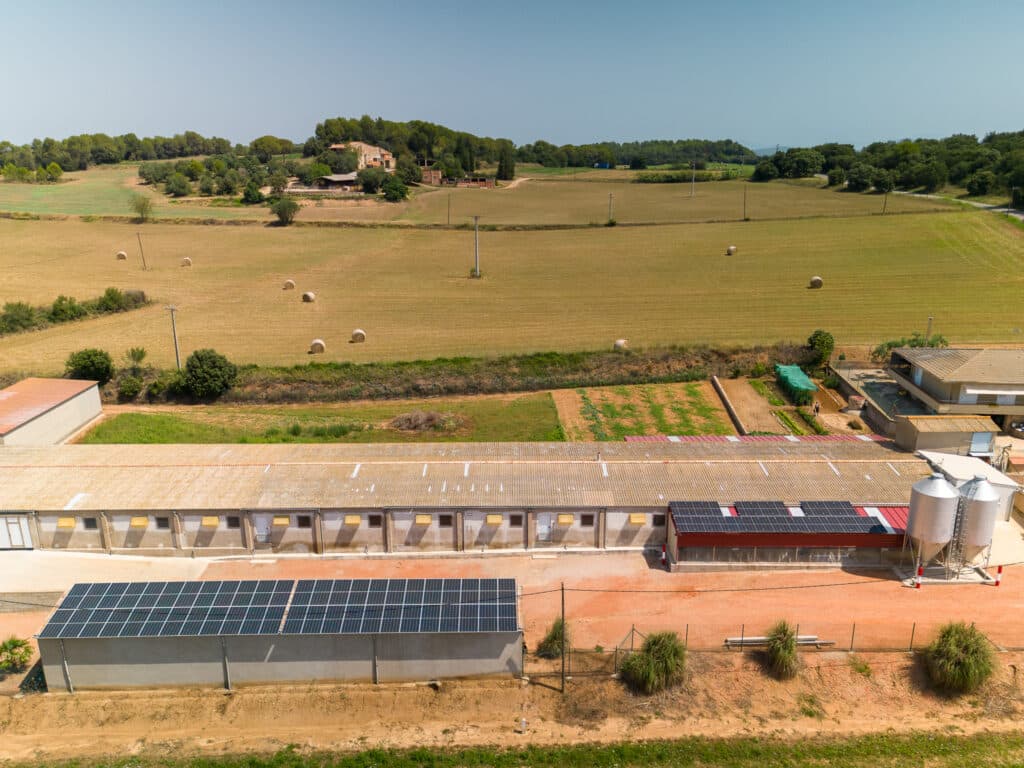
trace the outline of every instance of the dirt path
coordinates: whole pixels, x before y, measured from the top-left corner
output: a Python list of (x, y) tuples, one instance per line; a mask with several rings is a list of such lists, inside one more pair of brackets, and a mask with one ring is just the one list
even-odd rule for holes
[[(564, 699), (557, 691), (555, 679), (526, 683), (514, 680), (460, 681), (442, 684), (437, 691), (426, 685), (302, 685), (286, 687), (249, 687), (230, 692), (196, 689), (32, 695), (20, 699), (0, 698), (0, 731), (4, 758), (29, 761), (59, 758), (140, 755), (159, 757), (274, 751), (293, 743), (299, 750), (324, 749), (348, 751), (393, 747), (397, 748), (580, 743), (701, 736), (710, 738), (758, 734), (783, 738), (881, 733), (890, 729), (971, 732), (1017, 730), (1022, 697), (1010, 667), (1024, 662), (1020, 654), (1002, 656), (998, 679), (981, 694), (957, 702), (921, 692), (923, 671), (907, 654), (878, 654), (861, 657), (868, 665), (866, 673), (855, 671), (844, 652), (804, 653), (805, 668), (796, 679), (784, 683), (770, 680), (751, 656), (728, 653), (690, 654), (688, 680), (682, 689), (648, 698), (633, 697), (608, 676), (573, 678)], [(527, 734), (516, 733), (522, 717), (527, 721)]]
[(772, 407), (767, 400), (753, 389), (746, 377), (734, 379), (719, 379), (736, 412), (748, 432), (765, 432), (777, 434), (784, 434), (785, 430), (776, 418), (772, 414)]
[(509, 190), (514, 189), (524, 182), (531, 180), (532, 177), (517, 177), (507, 183), (502, 184), (498, 189)]

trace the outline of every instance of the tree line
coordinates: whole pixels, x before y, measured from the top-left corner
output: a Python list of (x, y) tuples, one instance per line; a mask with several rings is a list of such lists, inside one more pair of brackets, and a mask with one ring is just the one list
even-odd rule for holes
[[(800, 178), (822, 173), (827, 174), (831, 185), (846, 185), (849, 190), (888, 192), (895, 188), (933, 192), (949, 184), (963, 187), (972, 195), (1004, 193), (1024, 186), (1024, 131), (987, 134), (981, 141), (974, 135), (958, 134), (941, 139), (919, 139), (871, 143), (858, 151), (850, 144), (828, 143), (806, 148), (792, 148), (763, 159), (757, 164), (753, 177), (756, 182), (777, 178)], [(1021, 199), (1018, 190), (1014, 200)]]

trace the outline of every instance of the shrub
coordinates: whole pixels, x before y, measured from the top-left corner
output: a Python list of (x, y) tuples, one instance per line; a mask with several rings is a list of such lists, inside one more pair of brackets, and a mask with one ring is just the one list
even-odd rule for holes
[(768, 642), (765, 654), (767, 670), (778, 679), (788, 679), (795, 676), (799, 668), (799, 659), (797, 651), (797, 640), (795, 629), (784, 620), (780, 620), (767, 632)]
[(838, 389), (841, 383), (839, 377), (834, 373), (830, 373), (822, 379), (822, 383), (825, 388), (832, 389)]
[(292, 223), (299, 209), (299, 205), (293, 200), (283, 197), (275, 202), (270, 206), (270, 210), (278, 217), (279, 223), (283, 226), (287, 226)]
[(188, 179), (182, 173), (173, 173), (167, 180), (165, 187), (165, 191), (170, 195), (176, 197), (183, 197), (191, 194), (192, 188)]
[(21, 671), (27, 666), (32, 656), (32, 649), (30, 643), (26, 640), (12, 635), (0, 643), (0, 671)]
[(302, 427), (299, 423), (295, 422), (289, 427), (288, 432), (290, 435), (298, 437), (302, 434)]
[(769, 367), (765, 362), (758, 361), (750, 368), (750, 377), (756, 378), (760, 378), (766, 375), (771, 371)]
[(143, 386), (143, 382), (141, 378), (133, 375), (129, 375), (121, 378), (118, 382), (118, 399), (121, 401), (130, 401), (135, 399), (141, 391)]
[(146, 396), (148, 400), (153, 401), (178, 393), (183, 389), (183, 381), (181, 371), (163, 371), (159, 376), (146, 387)]
[(400, 202), (404, 200), (408, 197), (408, 188), (397, 175), (389, 175), (382, 185), (383, 192), (385, 200), (389, 202)]
[(78, 319), (86, 315), (87, 311), (85, 307), (80, 304), (72, 297), (60, 295), (52, 304), (48, 315), (50, 322), (57, 323), (66, 322)]
[(994, 672), (994, 654), (989, 639), (973, 625), (957, 622), (944, 625), (933, 643), (925, 649), (924, 657), (930, 680), (937, 688), (952, 693), (966, 693), (977, 690)]
[(563, 651), (563, 644), (568, 651), (568, 644), (570, 641), (569, 634), (562, 619), (558, 618), (552, 624), (545, 636), (538, 645), (537, 650), (537, 655), (542, 658), (548, 659), (552, 659), (560, 657)]
[(244, 204), (258, 204), (264, 202), (264, 197), (259, 186), (254, 180), (250, 180), (246, 185), (244, 190), (241, 201)]
[(840, 166), (837, 166), (829, 170), (828, 174), (828, 182), (829, 186), (841, 186), (846, 183), (847, 177), (846, 170)]
[(3, 311), (0, 315), (0, 333), (12, 333), (29, 329), (35, 326), (37, 322), (35, 310), (28, 304), (24, 302), (6, 302), (3, 307)]
[(135, 193), (132, 198), (130, 205), (132, 210), (135, 214), (139, 223), (144, 223), (149, 220), (152, 214), (154, 205), (152, 200), (148, 195), (141, 193)]
[(682, 679), (685, 666), (686, 650), (675, 632), (662, 632), (652, 634), (646, 638), (639, 652), (634, 653), (627, 658), (621, 668), (622, 679), (635, 691), (649, 695), (678, 684)]
[(862, 423), (856, 419), (852, 419), (847, 422), (847, 425), (850, 429), (858, 431), (864, 428)]
[(822, 435), (828, 435), (829, 433), (828, 429), (821, 424), (815, 417), (814, 415), (803, 408), (796, 408), (797, 412), (800, 417), (811, 429), (815, 434)]
[(213, 349), (200, 349), (192, 353), (186, 361), (183, 378), (183, 390), (195, 398), (203, 400), (216, 398), (229, 389), (234, 383), (237, 377), (237, 367)]
[(66, 377), (74, 379), (96, 380), (102, 386), (109, 382), (114, 373), (114, 366), (110, 355), (106, 351), (95, 348), (88, 348), (72, 353), (65, 363)]
[(96, 307), (99, 312), (109, 313), (125, 311), (131, 308), (130, 303), (124, 292), (114, 287), (108, 287), (100, 298), (96, 302)]

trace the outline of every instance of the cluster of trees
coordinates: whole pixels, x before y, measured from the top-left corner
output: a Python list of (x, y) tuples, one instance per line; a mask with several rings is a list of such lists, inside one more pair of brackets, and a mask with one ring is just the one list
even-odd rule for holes
[(754, 164), (758, 158), (752, 150), (730, 139), (716, 141), (688, 139), (684, 140), (652, 140), (626, 143), (604, 142), (589, 144), (556, 146), (541, 140), (519, 147), (516, 158), (522, 162), (538, 163), (548, 167), (582, 167), (627, 165), (641, 169), (649, 165), (668, 164), (688, 167), (691, 162), (718, 162)]
[(152, 137), (140, 138), (132, 133), (112, 137), (103, 133), (75, 135), (62, 140), (50, 138), (36, 139), (30, 144), (17, 146), (8, 141), (0, 141), (0, 167), (8, 163), (32, 171), (55, 164), (65, 171), (84, 170), (91, 165), (113, 164), (125, 161), (138, 161), (176, 158), (210, 154), (223, 154), (232, 151), (232, 144), (226, 139), (215, 137), (206, 138), (192, 130), (172, 137)]
[(59, 181), (64, 171), (53, 161), (47, 166), (39, 166), (34, 170), (8, 162), (1, 167), (0, 171), (5, 181), (27, 183), (50, 183)]
[(39, 329), (55, 324), (69, 322), (86, 317), (126, 311), (146, 305), (148, 301), (143, 291), (137, 290), (124, 291), (110, 286), (101, 297), (80, 302), (73, 297), (61, 295), (49, 306), (34, 307), (28, 303), (19, 301), (6, 302), (0, 315), (0, 336), (13, 333)]
[(897, 188), (936, 191), (949, 183), (966, 188), (971, 195), (1005, 192), (1024, 185), (1024, 131), (1004, 133), (990, 133), (979, 141), (976, 136), (960, 134), (941, 139), (921, 139), (871, 143), (858, 151), (850, 144), (828, 143), (809, 148), (795, 148), (776, 153), (758, 163), (753, 178), (762, 181), (781, 177), (796, 178), (826, 173), (832, 186), (845, 184), (853, 191), (874, 190), (884, 192)]
[[(152, 398), (167, 394), (188, 396), (196, 400), (209, 401), (217, 398), (233, 386), (238, 377), (238, 368), (224, 356), (212, 349), (199, 349), (190, 354), (183, 370), (157, 376), (147, 388), (147, 394)], [(87, 348), (71, 353), (65, 363), (65, 375), (70, 378), (98, 381), (102, 387), (111, 381), (118, 373), (111, 356), (107, 351), (97, 348)], [(126, 367), (121, 371), (117, 383), (118, 397), (122, 400), (132, 400), (142, 391), (144, 383), (143, 376), (153, 369), (144, 370), (142, 365), (147, 353), (143, 347), (133, 347), (125, 353)]]
[(312, 164), (304, 164), (295, 159), (270, 158), (267, 163), (260, 162), (254, 154), (220, 154), (209, 156), (202, 160), (196, 158), (174, 162), (144, 162), (139, 165), (139, 176), (147, 184), (163, 184), (166, 193), (177, 198), (197, 193), (204, 196), (219, 195), (232, 196), (242, 191), (242, 201), (248, 203), (261, 203), (264, 198), (259, 188), (270, 185), (273, 197), (280, 195), (286, 186), (289, 176), (302, 176)]

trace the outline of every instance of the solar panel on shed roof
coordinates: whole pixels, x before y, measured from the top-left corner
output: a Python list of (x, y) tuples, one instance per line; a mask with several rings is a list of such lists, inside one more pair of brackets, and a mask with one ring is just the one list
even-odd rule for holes
[(289, 613), (282, 630), (283, 634), (369, 634), (443, 632), (505, 632), (518, 630), (515, 579), (406, 579), (374, 580), (303, 580), (298, 583)]
[(788, 509), (784, 503), (780, 501), (737, 501), (734, 505), (738, 515), (742, 517), (762, 516), (763, 517), (788, 517), (789, 513)]
[(361, 579), (353, 580), (275, 580), (75, 584), (40, 633), (39, 638), (112, 638), (290, 634), (363, 634), (437, 632), (509, 632), (518, 630), (516, 585), (514, 579)]
[(71, 589), (40, 634), (40, 638), (113, 637), (151, 637), (270, 634), (278, 632), (294, 584), (293, 580), (248, 580), (236, 581), (108, 583), (77, 584)]
[(805, 514), (814, 515), (856, 516), (856, 511), (849, 501), (837, 501), (803, 501), (800, 505), (802, 510)]

